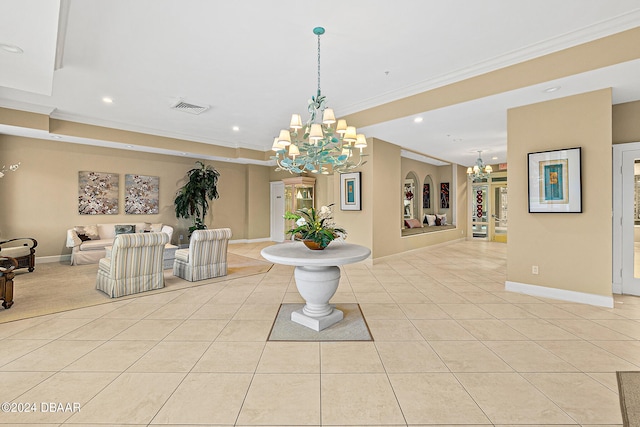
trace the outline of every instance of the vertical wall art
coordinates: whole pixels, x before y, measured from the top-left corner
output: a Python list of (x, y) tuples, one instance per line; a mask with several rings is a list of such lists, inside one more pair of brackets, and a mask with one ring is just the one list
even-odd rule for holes
[(95, 172), (79, 171), (78, 213), (82, 215), (100, 215), (98, 214), (113, 215), (118, 214), (118, 197), (119, 175), (114, 173)]
[(449, 202), (449, 183), (447, 182), (443, 182), (442, 184), (441, 182), (440, 199), (440, 208), (444, 209), (448, 209), (450, 207)]
[(155, 176), (147, 176), (141, 175), (125, 174), (125, 214), (155, 214), (159, 213), (159, 177)]
[(430, 203), (431, 199), (430, 194), (430, 184), (426, 182), (423, 186), (423, 209), (430, 209)]
[(360, 172), (355, 172), (351, 173), (344, 173), (340, 174), (340, 188), (341, 210), (354, 210), (358, 211), (361, 210), (361, 182), (360, 180), (361, 176)]
[(581, 147), (573, 148), (532, 153), (528, 153), (529, 195), (529, 213), (582, 213), (581, 192)]

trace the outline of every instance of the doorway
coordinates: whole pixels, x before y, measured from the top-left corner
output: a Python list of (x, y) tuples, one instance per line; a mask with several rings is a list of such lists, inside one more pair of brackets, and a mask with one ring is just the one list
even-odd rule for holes
[(492, 204), (492, 210), (490, 226), (490, 232), (491, 240), (496, 242), (507, 243), (508, 207), (508, 196), (506, 183), (501, 182), (496, 184), (492, 184), (492, 193), (493, 197)]
[(488, 240), (489, 234), (489, 218), (488, 214), (489, 206), (488, 200), (489, 196), (489, 186), (485, 183), (480, 184), (473, 184), (471, 196), (473, 200), (472, 206), (473, 206), (471, 214), (472, 220), (471, 229), (473, 239)]
[(470, 223), (471, 237), (475, 240), (483, 240), (507, 243), (508, 217), (508, 191), (507, 176), (506, 172), (498, 172), (486, 178), (471, 183), (470, 204), (471, 208)]
[(640, 296), (640, 143), (614, 144), (613, 151), (613, 268), (612, 280), (614, 293), (635, 295)]
[(284, 183), (281, 181), (277, 182), (270, 182), (270, 240), (277, 242), (283, 242), (285, 239), (285, 222), (283, 217), (285, 212), (285, 202), (284, 198), (285, 192)]

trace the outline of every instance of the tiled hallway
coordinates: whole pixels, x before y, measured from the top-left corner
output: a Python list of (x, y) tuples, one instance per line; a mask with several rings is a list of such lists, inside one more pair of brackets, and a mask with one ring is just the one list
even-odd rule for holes
[[(359, 302), (375, 341), (371, 342), (269, 342), (265, 341), (281, 302), (301, 302), (293, 281), (293, 267), (275, 265), (268, 273), (4, 324), (0, 324), (0, 401), (37, 404), (36, 412), (0, 413), (0, 425), (204, 426), (305, 425), (621, 425), (615, 370), (640, 370), (640, 298), (617, 296), (614, 310), (537, 298), (504, 291), (506, 268), (506, 244), (478, 242), (464, 242), (413, 251), (371, 265), (362, 263), (345, 266), (334, 302)], [(80, 412), (42, 411), (42, 402), (79, 403)], [(229, 249), (239, 255), (258, 257), (263, 244), (235, 244)]]

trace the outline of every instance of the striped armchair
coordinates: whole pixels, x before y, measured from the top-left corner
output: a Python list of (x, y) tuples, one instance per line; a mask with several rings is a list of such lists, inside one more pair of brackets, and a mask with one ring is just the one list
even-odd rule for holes
[(223, 276), (227, 274), (227, 252), (228, 242), (232, 234), (229, 228), (198, 230), (193, 232), (188, 249), (180, 249), (176, 251), (173, 270), (174, 275), (189, 281), (197, 281), (215, 277)]
[(163, 251), (170, 237), (165, 233), (159, 232), (157, 233), (137, 233), (116, 235), (109, 257), (100, 259), (98, 268), (96, 288), (104, 292), (112, 298), (157, 289), (164, 288), (163, 263)]

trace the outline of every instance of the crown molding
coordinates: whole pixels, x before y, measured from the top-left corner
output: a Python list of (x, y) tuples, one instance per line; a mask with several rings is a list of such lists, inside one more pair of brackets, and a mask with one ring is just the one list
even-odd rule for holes
[(57, 109), (51, 106), (43, 105), (39, 105), (18, 101), (11, 100), (0, 98), (0, 107), (16, 110), (24, 111), (32, 113), (43, 114), (49, 116)]
[(239, 148), (250, 149), (263, 152), (266, 151), (265, 147), (254, 144), (244, 142), (240, 145), (236, 143), (210, 138), (203, 138), (188, 134), (176, 132), (172, 132), (140, 126), (135, 126), (124, 123), (97, 119), (85, 116), (73, 114), (63, 113), (59, 111), (54, 111), (50, 118), (95, 126), (104, 127), (143, 134), (201, 143), (205, 144), (237, 149)]
[(640, 26), (640, 8), (632, 11), (581, 29), (548, 39), (542, 42), (523, 47), (514, 51), (485, 60), (471, 66), (445, 73), (404, 87), (396, 90), (384, 92), (363, 100), (345, 105), (340, 108), (342, 116), (353, 114), (370, 108), (458, 82), (503, 68), (589, 42)]

